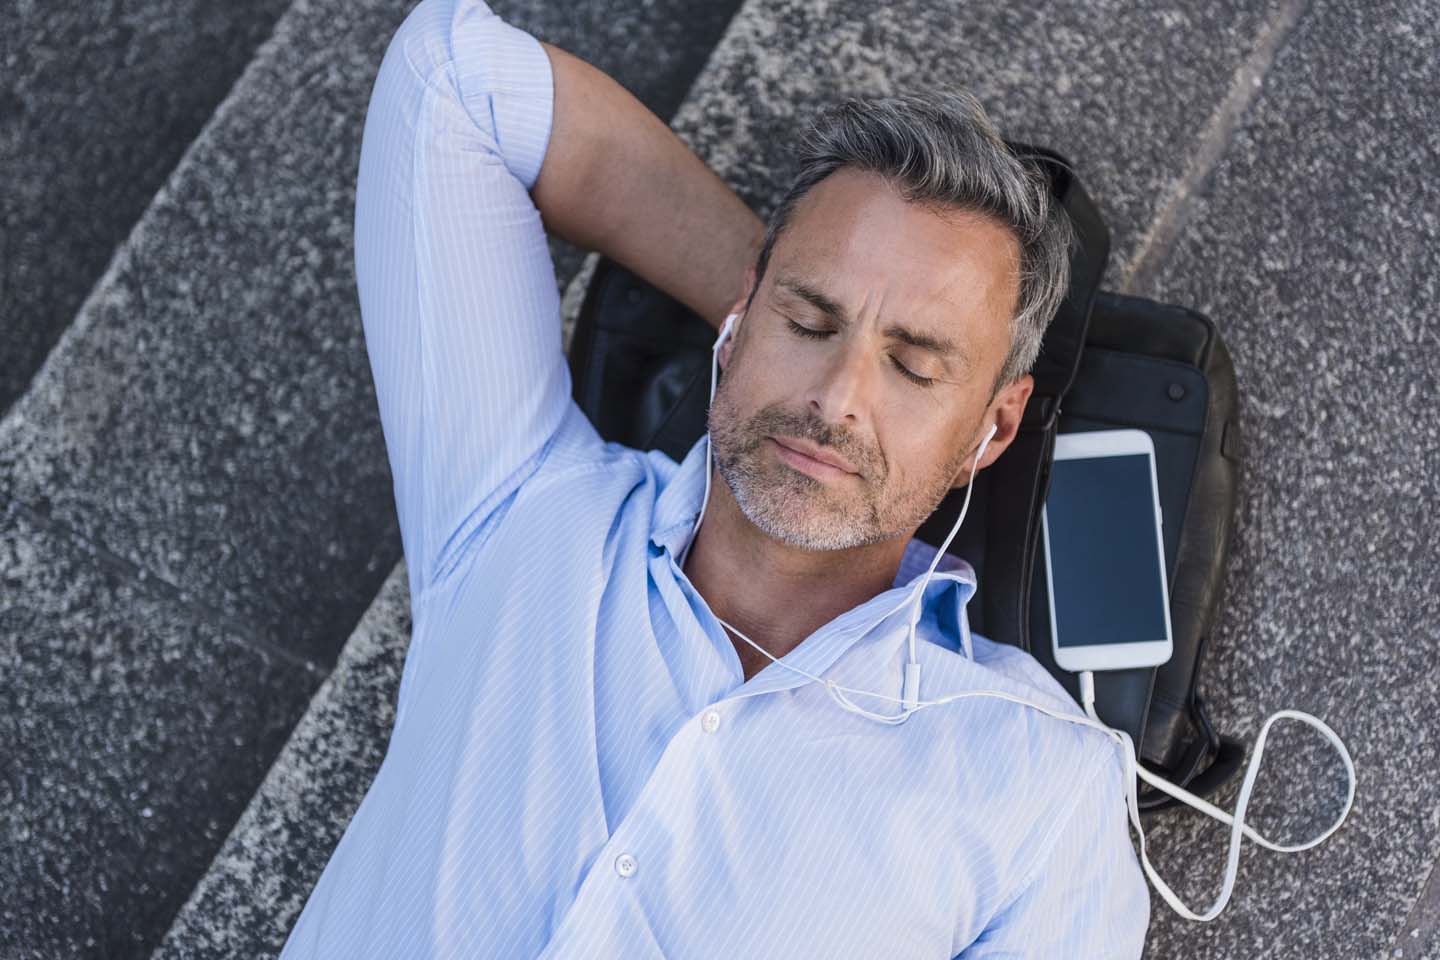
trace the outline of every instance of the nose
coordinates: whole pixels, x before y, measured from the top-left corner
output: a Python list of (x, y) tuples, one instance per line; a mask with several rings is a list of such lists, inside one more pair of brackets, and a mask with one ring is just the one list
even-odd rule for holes
[(846, 337), (828, 351), (818, 379), (810, 389), (807, 397), (810, 410), (827, 423), (851, 426), (861, 421), (871, 386), (871, 364), (861, 344)]

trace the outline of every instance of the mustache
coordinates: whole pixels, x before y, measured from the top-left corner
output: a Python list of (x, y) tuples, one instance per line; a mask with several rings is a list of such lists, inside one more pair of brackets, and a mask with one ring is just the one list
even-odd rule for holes
[(831, 449), (855, 466), (861, 477), (867, 479), (879, 472), (874, 468), (880, 459), (848, 432), (811, 416), (796, 415), (782, 409), (773, 407), (763, 409), (751, 417), (745, 425), (745, 453), (752, 453), (760, 447), (768, 435), (778, 434), (796, 437), (809, 441), (819, 447)]

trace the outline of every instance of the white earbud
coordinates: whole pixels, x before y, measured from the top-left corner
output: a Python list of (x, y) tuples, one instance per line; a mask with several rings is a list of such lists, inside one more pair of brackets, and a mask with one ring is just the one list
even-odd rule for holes
[[(711, 351), (717, 353), (726, 339), (732, 334), (734, 325), (739, 315), (734, 313), (727, 315)], [(713, 398), (713, 388), (712, 390), (712, 400)]]

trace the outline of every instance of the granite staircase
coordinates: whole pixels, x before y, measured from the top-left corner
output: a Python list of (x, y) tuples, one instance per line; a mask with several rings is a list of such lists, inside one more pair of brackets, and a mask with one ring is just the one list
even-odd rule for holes
[[(384, 754), (409, 629), (409, 601), (388, 469), (354, 291), (351, 239), (354, 179), (365, 106), (385, 46), (411, 2), (272, 1), (222, 15), (194, 6), (101, 12), (102, 26), (25, 6), (7, 40), (0, 123), (11, 183), (4, 199), (0, 459), (0, 957), (256, 957), (276, 954)], [(1250, 742), (1271, 711), (1292, 706), (1324, 718), (1346, 739), (1359, 770), (1359, 795), (1346, 826), (1322, 846), (1288, 857), (1247, 845), (1231, 907), (1208, 925), (1183, 922), (1154, 894), (1148, 958), (1440, 957), (1440, 670), (1440, 529), (1440, 335), (1432, 311), (1440, 289), (1440, 124), (1440, 41), (1423, 0), (1346, 7), (1315, 1), (1135, 8), (1132, 4), (818, 0), (623, 0), (607, 5), (492, 1), (505, 18), (592, 61), (634, 91), (763, 216), (787, 184), (796, 129), (832, 98), (944, 83), (969, 85), (1011, 137), (1052, 146), (1075, 161), (1114, 232), (1110, 288), (1192, 305), (1216, 319), (1238, 364), (1248, 460), (1225, 612), (1202, 682), (1218, 728)], [(1331, 821), (1343, 803), (1344, 771), (1317, 734), (1276, 727), (1247, 819), (1282, 843), (1309, 837)], [(1187, 811), (1162, 811), (1145, 820), (1150, 858), (1193, 908), (1208, 905), (1218, 889), (1226, 828)], [(555, 241), (556, 278), (572, 316), (586, 278), (584, 254)], [(1216, 801), (1233, 808), (1237, 783)]]

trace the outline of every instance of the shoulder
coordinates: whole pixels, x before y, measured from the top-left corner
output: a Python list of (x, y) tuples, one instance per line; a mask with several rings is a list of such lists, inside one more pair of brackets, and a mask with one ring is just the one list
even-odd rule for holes
[[(1102, 753), (1113, 751), (1112, 738), (1094, 722), (1061, 683), (1027, 651), (971, 633), (973, 658), (932, 644), (921, 655), (925, 660), (921, 699), (940, 701), (926, 718), (937, 740), (956, 745), (962, 756), (991, 758), (1005, 768), (1004, 780), (1017, 786), (1031, 804), (1049, 798), (1063, 801), (1068, 785), (1094, 771)], [(1052, 806), (1042, 814), (1047, 817), (1056, 812)]]
[(1118, 799), (1123, 808), (1125, 792), (1124, 769), (1115, 735), (1098, 728), (1074, 697), (1033, 655), (1015, 646), (972, 634), (975, 664), (1014, 685), (1032, 690), (1035, 703), (1052, 711), (1050, 716), (1030, 708), (1033, 719), (1022, 726), (1029, 738), (1025, 748), (1044, 760), (1032, 766), (1037, 791), (1047, 794), (1050, 811), (1043, 819), (1053, 825), (1072, 817), (1080, 797), (1104, 798), (1104, 803)]
[(980, 634), (971, 632), (971, 644), (976, 664), (1015, 683), (1031, 688), (1059, 707), (1080, 716), (1084, 716), (1083, 710), (1066, 688), (1030, 653), (1014, 645), (996, 642)]
[(1059, 814), (1073, 796), (1073, 785), (1090, 779), (1115, 753), (1114, 737), (1097, 726), (1067, 689), (1031, 654), (1013, 645), (999, 643), (978, 634), (970, 634), (974, 660), (956, 664), (964, 678), (962, 686), (1004, 695), (987, 699), (986, 731), (961, 731), (961, 736), (982, 737), (991, 747), (1012, 754), (1011, 773), (1036, 802), (1047, 807), (1038, 818), (1041, 822)]

